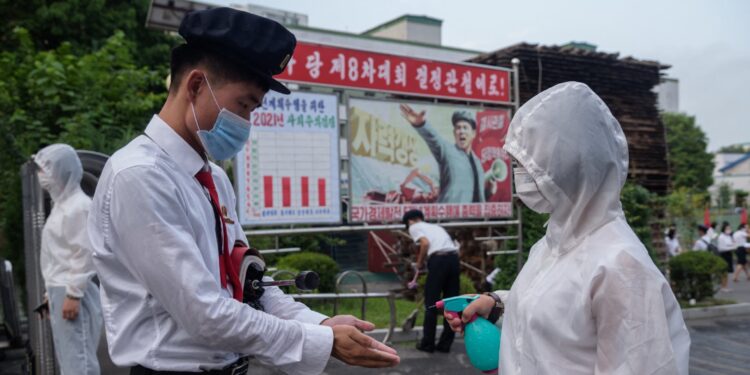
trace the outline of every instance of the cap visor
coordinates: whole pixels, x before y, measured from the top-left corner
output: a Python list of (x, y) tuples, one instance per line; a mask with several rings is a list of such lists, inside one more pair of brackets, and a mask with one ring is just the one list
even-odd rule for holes
[(287, 95), (291, 93), (291, 92), (285, 85), (278, 81), (272, 78), (268, 78), (269, 88), (271, 90)]

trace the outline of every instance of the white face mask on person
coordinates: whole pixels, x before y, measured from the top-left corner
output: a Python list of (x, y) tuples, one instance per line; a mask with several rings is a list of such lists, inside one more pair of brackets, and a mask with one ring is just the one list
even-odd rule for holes
[(552, 204), (541, 194), (536, 183), (527, 171), (523, 168), (514, 168), (514, 182), (517, 194), (523, 203), (532, 210), (538, 213), (551, 213), (553, 208)]
[(216, 160), (224, 160), (232, 158), (235, 155), (243, 148), (250, 134), (250, 130), (251, 122), (220, 106), (213, 92), (207, 77), (204, 76), (208, 87), (215, 103), (220, 110), (214, 125), (210, 131), (200, 129), (194, 107), (191, 101), (191, 106), (198, 130), (197, 133), (206, 153), (212, 158)]
[(37, 173), (38, 181), (41, 187), (49, 192), (53, 189), (55, 188), (54, 180), (50, 177), (47, 173), (40, 169)]

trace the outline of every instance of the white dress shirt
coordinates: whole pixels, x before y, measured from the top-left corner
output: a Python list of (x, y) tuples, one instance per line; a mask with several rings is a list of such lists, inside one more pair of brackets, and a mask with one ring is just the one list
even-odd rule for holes
[[(319, 324), (326, 316), (311, 311), (276, 288), (269, 288), (261, 300), (267, 312), (258, 311), (231, 298), (230, 293), (220, 287), (219, 259), (214, 216), (206, 191), (193, 176), (207, 164), (190, 146), (161, 119), (155, 115), (145, 131), (146, 136), (139, 136), (112, 156), (102, 172), (89, 218), (89, 231), (94, 250), (94, 260), (101, 282), (102, 305), (110, 355), (117, 366), (141, 365), (154, 370), (181, 371), (196, 371), (221, 368), (237, 360), (240, 355), (253, 355), (261, 361), (293, 374), (319, 374), (325, 367), (332, 351), (333, 337), (331, 328)], [(226, 174), (214, 164), (209, 164), (222, 205), (230, 208), (228, 212), (235, 225), (229, 229), (230, 236), (248, 243), (237, 219), (234, 193)]]
[(425, 222), (424, 221), (410, 225), (408, 230), (410, 235), (417, 245), (421, 238), (426, 238), (429, 242), (429, 246), (427, 254), (428, 257), (438, 252), (458, 251), (458, 248), (448, 233), (441, 226)]
[(681, 250), (679, 242), (677, 238), (671, 238), (667, 235), (665, 238), (665, 245), (666, 245), (669, 256), (673, 257), (679, 254)]
[(748, 235), (746, 230), (738, 230), (734, 232), (733, 236), (732, 236), (736, 246), (739, 247), (743, 247), (747, 248), (748, 247), (747, 240)]
[(717, 245), (719, 252), (724, 252), (733, 251), (737, 249), (737, 245), (734, 241), (733, 237), (731, 233), (727, 234), (728, 233), (721, 233), (718, 237)]
[(711, 244), (712, 239), (711, 238), (710, 234), (705, 234), (695, 242), (693, 246), (693, 250), (701, 251), (705, 251), (708, 250), (708, 245)]

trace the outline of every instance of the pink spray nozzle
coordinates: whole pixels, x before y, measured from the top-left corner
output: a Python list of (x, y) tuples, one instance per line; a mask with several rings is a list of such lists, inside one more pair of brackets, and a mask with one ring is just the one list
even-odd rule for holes
[(443, 309), (445, 304), (442, 300), (436, 302), (435, 307), (438, 309)]

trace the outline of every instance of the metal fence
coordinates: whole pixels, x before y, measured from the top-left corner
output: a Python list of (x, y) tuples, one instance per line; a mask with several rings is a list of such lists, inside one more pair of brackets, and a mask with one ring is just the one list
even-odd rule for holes
[(36, 166), (30, 161), (24, 164), (21, 169), (24, 230), (24, 254), (26, 277), (27, 310), (29, 333), (29, 342), (31, 354), (32, 373), (42, 375), (53, 375), (59, 373), (54, 354), (51, 329), (49, 321), (37, 318), (33, 309), (42, 303), (45, 291), (44, 281), (41, 274), (39, 258), (41, 245), (41, 236), (46, 216), (46, 200), (44, 192), (38, 182), (36, 174)]

